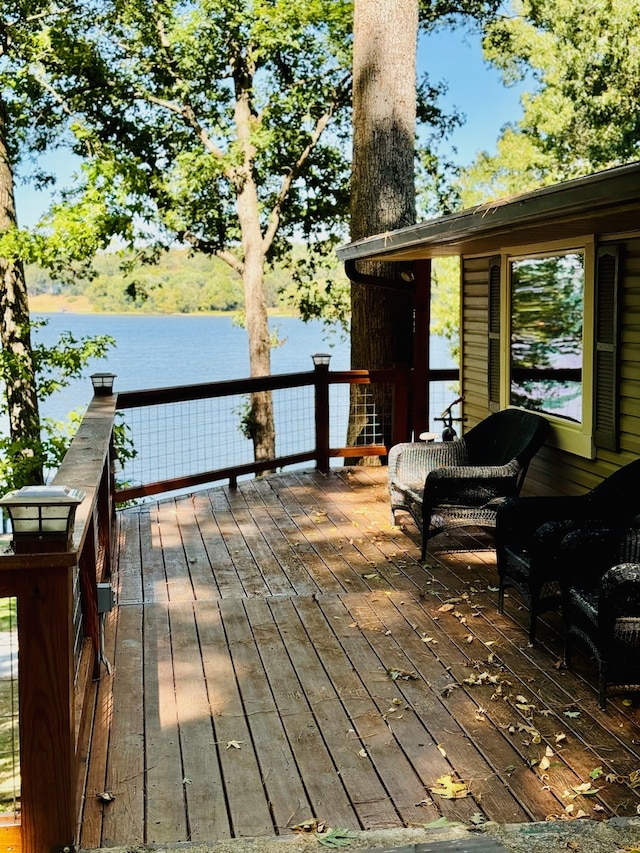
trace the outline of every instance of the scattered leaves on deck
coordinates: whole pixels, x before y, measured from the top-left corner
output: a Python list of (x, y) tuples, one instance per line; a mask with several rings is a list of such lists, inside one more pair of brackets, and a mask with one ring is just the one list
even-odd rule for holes
[(456, 799), (465, 797), (469, 795), (469, 791), (467, 787), (464, 783), (455, 781), (451, 775), (446, 775), (438, 778), (435, 785), (429, 789), (432, 793), (447, 799)]
[(408, 672), (403, 670), (393, 669), (387, 669), (386, 671), (388, 676), (394, 681), (399, 679), (406, 680), (418, 680), (419, 676), (414, 671)]
[(106, 791), (96, 793), (96, 798), (101, 802), (105, 804), (109, 804), (115, 800), (115, 796), (112, 792)]

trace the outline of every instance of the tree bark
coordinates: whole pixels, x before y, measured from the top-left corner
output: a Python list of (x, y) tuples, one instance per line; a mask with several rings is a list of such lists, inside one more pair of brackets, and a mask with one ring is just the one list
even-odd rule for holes
[[(264, 286), (265, 247), (260, 224), (260, 205), (253, 170), (256, 151), (251, 139), (252, 120), (250, 98), (252, 77), (240, 63), (236, 71), (236, 95), (235, 120), (238, 137), (243, 153), (243, 163), (238, 172), (236, 181), (237, 209), (243, 249), (243, 281), (245, 297), (245, 314), (249, 348), (250, 371), (251, 377), (270, 375), (270, 334)], [(250, 412), (250, 430), (254, 446), (254, 456), (257, 461), (275, 458), (275, 430), (272, 395), (269, 391), (251, 395)]]
[[(418, 0), (354, 0), (354, 18), (353, 155), (351, 209), (351, 239), (355, 240), (415, 223), (415, 187), (414, 168), (416, 112), (416, 63), (418, 20)], [(351, 369), (379, 369), (412, 364), (413, 304), (411, 296), (368, 285), (351, 284)], [(367, 386), (356, 386), (351, 405), (348, 443), (391, 443), (392, 394), (386, 389), (375, 390), (363, 401)], [(398, 275), (394, 264), (370, 262), (360, 268), (360, 272), (389, 279)], [(374, 456), (362, 461), (378, 461)]]
[[(43, 484), (43, 475), (40, 448), (40, 422), (30, 330), (30, 323), (27, 290), (22, 262), (0, 258), (0, 341), (3, 351), (5, 389), (9, 422), (10, 437), (20, 452), (14, 468), (16, 486)], [(0, 234), (5, 232), (17, 225), (14, 191), (13, 171), (7, 143), (7, 123), (6, 106), (0, 97)]]

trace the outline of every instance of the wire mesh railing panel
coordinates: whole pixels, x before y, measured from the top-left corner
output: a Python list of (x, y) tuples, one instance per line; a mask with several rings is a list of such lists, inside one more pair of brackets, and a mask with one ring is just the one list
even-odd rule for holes
[(120, 477), (127, 484), (151, 483), (182, 477), (195, 472), (221, 468), (228, 464), (241, 464), (252, 459), (252, 441), (240, 431), (246, 402), (242, 394), (226, 397), (169, 403), (126, 409), (123, 416), (126, 430), (135, 455), (124, 462)]
[(18, 817), (20, 809), (20, 792), (21, 786), (19, 744), (18, 669), (18, 641), (16, 607), (17, 600), (14, 596), (0, 599), (0, 815), (6, 817)]
[[(442, 413), (459, 395), (459, 382), (447, 381), (434, 381), (430, 383), (429, 392), (429, 420), (428, 429), (424, 431), (441, 432), (443, 428), (443, 422), (436, 420)], [(461, 429), (458, 424), (454, 424), (457, 434), (461, 435)], [(456, 416), (456, 412), (454, 408), (454, 416)]]
[[(349, 456), (348, 448), (388, 446), (393, 441), (394, 391), (396, 376), (370, 377), (370, 381), (363, 381), (363, 371), (349, 375), (316, 375), (308, 379), (299, 374), (290, 385), (291, 377), (273, 377), (273, 384), (240, 379), (227, 389), (216, 386), (198, 388), (198, 394), (213, 394), (183, 401), (181, 389), (168, 389), (172, 402), (155, 402), (143, 393), (131, 392), (123, 402), (122, 422), (134, 452), (130, 458), (125, 458), (117, 477), (121, 495), (136, 496), (187, 487), (196, 483), (213, 482), (217, 472), (221, 477), (248, 476), (250, 471), (261, 470), (273, 459), (274, 465), (306, 464), (320, 453), (315, 441), (322, 445), (328, 427), (329, 448), (335, 449), (337, 456)], [(275, 449), (273, 457), (255, 462), (253, 438), (261, 421), (257, 412), (262, 411), (265, 395), (271, 400), (275, 430)], [(430, 382), (431, 403), (430, 422), (423, 430), (438, 430), (436, 418), (455, 397), (455, 381)], [(400, 400), (406, 402), (406, 386), (401, 386)], [(322, 397), (328, 389), (328, 414)], [(194, 397), (194, 388), (186, 391)]]
[[(127, 408), (123, 414), (127, 435), (135, 452), (133, 458), (124, 461), (118, 479), (129, 485), (160, 482), (252, 463), (254, 456), (252, 430), (251, 397), (248, 393), (139, 407)], [(311, 451), (315, 448), (314, 393), (312, 385), (271, 390), (276, 438), (276, 458)]]
[(393, 386), (388, 383), (356, 384), (335, 384), (330, 387), (330, 447), (346, 447), (352, 445), (381, 445), (387, 443), (392, 433), (392, 407), (387, 403), (393, 394)]
[(276, 457), (284, 457), (306, 452), (313, 452), (316, 443), (315, 434), (315, 419), (314, 414), (315, 396), (313, 386), (303, 386), (297, 388), (274, 390), (273, 395), (274, 418), (276, 429)]
[(329, 386), (329, 409), (330, 413), (329, 424), (329, 443), (332, 448), (342, 447), (347, 445), (348, 424), (349, 417), (350, 395), (350, 386), (345, 384), (334, 384)]

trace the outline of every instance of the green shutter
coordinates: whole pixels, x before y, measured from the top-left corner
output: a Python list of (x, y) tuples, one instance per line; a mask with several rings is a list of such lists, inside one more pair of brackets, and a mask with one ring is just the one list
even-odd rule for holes
[(497, 411), (500, 407), (500, 376), (501, 354), (500, 350), (501, 306), (501, 257), (497, 256), (489, 259), (488, 284), (488, 307), (489, 311), (488, 322), (488, 402), (490, 411)]
[(619, 296), (618, 289), (621, 250), (619, 246), (607, 246), (598, 248), (596, 270), (596, 329), (594, 379), (594, 438), (597, 446), (615, 451), (619, 450), (619, 361), (618, 348), (619, 326)]

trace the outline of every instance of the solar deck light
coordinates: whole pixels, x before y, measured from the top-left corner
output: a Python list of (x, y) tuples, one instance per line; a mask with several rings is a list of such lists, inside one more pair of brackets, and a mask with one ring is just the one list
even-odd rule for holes
[(331, 355), (326, 353), (316, 353), (312, 355), (313, 363), (315, 367), (324, 366), (328, 367), (329, 363), (330, 363)]
[(113, 385), (116, 375), (108, 372), (99, 372), (91, 375), (91, 378), (93, 386), (94, 394), (100, 396), (105, 396), (113, 394)]
[(0, 506), (6, 508), (11, 520), (13, 535), (12, 546), (15, 554), (60, 552), (72, 550), (72, 539), (76, 508), (82, 501), (86, 494), (83, 490), (60, 486), (26, 486), (8, 493), (0, 499)]

